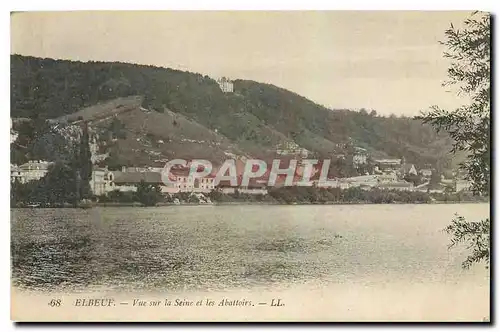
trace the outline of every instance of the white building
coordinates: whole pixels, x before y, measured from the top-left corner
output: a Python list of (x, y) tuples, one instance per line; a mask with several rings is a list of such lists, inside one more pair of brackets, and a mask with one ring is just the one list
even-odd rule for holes
[(230, 93), (234, 92), (234, 85), (232, 81), (225, 77), (223, 77), (219, 79), (218, 78), (217, 82), (224, 93)]
[(393, 170), (398, 170), (400, 169), (402, 164), (402, 160), (400, 159), (379, 159), (374, 161), (376, 166), (382, 171)]
[(402, 181), (398, 181), (400, 182), (386, 183), (380, 183), (377, 187), (380, 189), (390, 190), (407, 191), (414, 191), (414, 184), (410, 182)]
[(215, 188), (214, 183), (214, 177), (203, 177), (205, 178), (200, 178), (195, 180), (194, 187), (194, 191), (201, 192), (209, 192), (213, 190)]
[(318, 181), (320, 180), (314, 180), (312, 181), (314, 186), (321, 188), (334, 188), (347, 189), (351, 187), (351, 182), (347, 179), (336, 179), (332, 180), (328, 180), (328, 182), (326, 183), (322, 183)]
[(111, 191), (115, 190), (114, 183), (114, 178), (113, 173), (106, 168), (102, 168), (94, 167), (91, 178), (90, 183), (90, 187), (93, 194), (99, 196), (104, 195)]
[(13, 128), (13, 122), (11, 117), (10, 120), (10, 143), (11, 143), (15, 142), (18, 136), (18, 134)]
[(189, 168), (183, 168), (181, 169), (171, 169), (170, 172), (169, 177), (173, 184), (165, 184), (165, 192), (172, 193), (183, 192), (187, 192), (208, 193), (215, 189), (214, 180), (215, 180), (214, 176), (210, 175), (206, 177), (200, 178), (195, 178), (189, 175)]
[(347, 178), (344, 180), (350, 184), (350, 187), (372, 187), (376, 186), (379, 182), (376, 175), (366, 175), (362, 176), (359, 176)]
[(368, 157), (366, 149), (359, 147), (355, 147), (354, 149), (355, 151), (352, 162), (354, 167), (359, 167), (359, 166), (367, 164), (368, 160)]
[(276, 146), (276, 153), (277, 155), (290, 156), (299, 156), (303, 158), (307, 158), (310, 152), (306, 149), (301, 147), (294, 142), (286, 142)]
[(367, 164), (367, 155), (365, 154), (355, 154), (353, 157), (353, 164), (355, 167), (359, 167), (359, 166)]
[(37, 160), (33, 161), (29, 161), (21, 166), (11, 165), (11, 181), (13, 182), (17, 179), (21, 183), (26, 183), (32, 181), (38, 180), (45, 176), (48, 172), (49, 166), (53, 163), (46, 161)]

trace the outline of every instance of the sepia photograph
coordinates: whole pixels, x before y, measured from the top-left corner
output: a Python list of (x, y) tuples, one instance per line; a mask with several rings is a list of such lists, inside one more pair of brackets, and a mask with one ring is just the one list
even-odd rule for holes
[(74, 11), (23, 11), (10, 13), (10, 315), (13, 322), (474, 322), (491, 323), (490, 213), (491, 169), (491, 14), (483, 11), (352, 11), (330, 10), (233, 11), (169, 10), (143, 11)]

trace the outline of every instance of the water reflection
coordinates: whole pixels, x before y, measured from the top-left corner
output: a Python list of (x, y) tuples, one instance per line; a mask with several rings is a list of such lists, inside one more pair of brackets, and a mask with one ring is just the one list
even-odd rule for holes
[[(447, 251), (447, 236), (440, 231), (460, 206), (433, 206), (409, 207), (396, 205), (389, 207), (280, 207), (174, 207), (143, 209), (131, 208), (107, 208), (87, 210), (65, 209), (26, 209), (12, 210), (11, 233), (11, 247), (13, 282), (18, 287), (33, 289), (85, 289), (89, 287), (99, 287), (108, 289), (171, 290), (217, 290), (310, 282), (331, 282), (340, 283), (355, 280), (366, 284), (404, 279), (410, 281), (445, 281), (460, 277), (465, 273), (459, 268), (464, 253)], [(488, 205), (476, 205), (476, 214), (488, 213)], [(428, 215), (439, 215), (439, 221), (429, 220)]]

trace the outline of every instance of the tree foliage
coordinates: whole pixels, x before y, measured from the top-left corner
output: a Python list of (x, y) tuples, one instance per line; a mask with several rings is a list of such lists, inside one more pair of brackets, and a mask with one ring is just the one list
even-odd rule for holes
[(449, 50), (443, 55), (452, 61), (448, 74), (449, 79), (443, 84), (458, 88), (458, 93), (469, 97), (471, 102), (455, 110), (446, 110), (436, 106), (432, 106), (431, 110), (420, 117), (424, 122), (432, 124), (436, 129), (448, 132), (453, 139), (453, 152), (464, 151), (468, 153), (468, 159), (461, 165), (467, 176), (472, 183), (472, 189), (478, 193), (489, 195), (490, 189), (490, 52), (490, 15), (483, 15), (477, 18), (477, 14), (463, 22), (465, 26), (464, 30), (455, 29), (452, 25), (445, 33), (447, 39), (443, 43)]
[(445, 229), (446, 232), (452, 235), (450, 247), (454, 247), (460, 244), (464, 243), (471, 252), (462, 264), (463, 268), (469, 268), (473, 263), (477, 263), (484, 260), (487, 266), (489, 265), (490, 255), (490, 223), (489, 219), (482, 220), (478, 222), (472, 221), (468, 221), (462, 216), (457, 215)]
[[(286, 139), (293, 140), (302, 147), (330, 158), (333, 153), (344, 153), (339, 146), (351, 140), (357, 145), (361, 144), (370, 150), (393, 156), (404, 155), (409, 163), (434, 164), (451, 145), (448, 134), (439, 134), (429, 125), (422, 125), (422, 121), (408, 118), (389, 118), (381, 116), (368, 116), (363, 112), (357, 112), (344, 109), (328, 109), (290, 91), (271, 85), (245, 80), (234, 80), (235, 94), (223, 94), (215, 80), (198, 74), (157, 67), (122, 63), (85, 62), (45, 59), (15, 55), (11, 55), (11, 117), (33, 119), (37, 114), (47, 119), (73, 113), (85, 107), (116, 98), (137, 95), (144, 96), (143, 107), (158, 110), (166, 109), (178, 113), (195, 122), (226, 137), (245, 152), (257, 154), (272, 148)], [(116, 121), (110, 128), (114, 137), (121, 139), (127, 135)]]
[(162, 198), (161, 189), (159, 185), (155, 184), (149, 184), (142, 180), (137, 187), (136, 200), (143, 204), (145, 206), (155, 206)]
[(82, 135), (80, 139), (80, 143), (79, 148), (78, 155), (73, 166), (79, 176), (79, 179), (81, 182), (79, 186), (79, 194), (81, 199), (86, 199), (90, 197), (91, 193), (89, 182), (92, 177), (92, 166), (89, 136), (88, 126), (85, 122), (82, 126)]
[[(429, 112), (422, 114), (421, 119), (426, 123), (432, 124), (436, 129), (448, 132), (453, 139), (453, 152), (462, 151), (467, 152), (467, 159), (461, 166), (472, 185), (472, 190), (477, 194), (489, 196), (490, 192), (490, 137), (491, 133), (490, 124), (490, 50), (491, 46), (490, 25), (490, 14), (476, 13), (465, 21), (463, 30), (456, 28), (452, 25), (445, 32), (446, 40), (441, 43), (449, 50), (443, 55), (452, 62), (448, 70), (448, 80), (445, 85), (456, 87), (459, 94), (467, 96), (471, 102), (455, 110), (446, 110), (434, 105)], [(468, 222), (462, 216), (457, 216), (445, 230), (452, 236), (450, 248), (464, 242), (472, 252), (463, 264), (466, 269), (473, 263), (483, 261), (489, 266), (490, 246), (490, 218), (476, 222)]]

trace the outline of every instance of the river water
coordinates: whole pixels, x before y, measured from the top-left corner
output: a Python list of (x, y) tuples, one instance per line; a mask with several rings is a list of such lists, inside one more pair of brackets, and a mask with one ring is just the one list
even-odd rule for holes
[(434, 204), (428, 205), (341, 205), (319, 206), (173, 206), (157, 208), (139, 208), (121, 207), (85, 209), (11, 209), (11, 245), (13, 286), (24, 289), (52, 291), (102, 289), (122, 291), (178, 291), (285, 288), (299, 285), (319, 285), (351, 283), (366, 286), (396, 283), (419, 284), (488, 284), (489, 272), (482, 264), (464, 271), (460, 266), (467, 252), (464, 248), (448, 250), (449, 236), (442, 231), (456, 212), (472, 220), (487, 217), (489, 213), (489, 204)]

